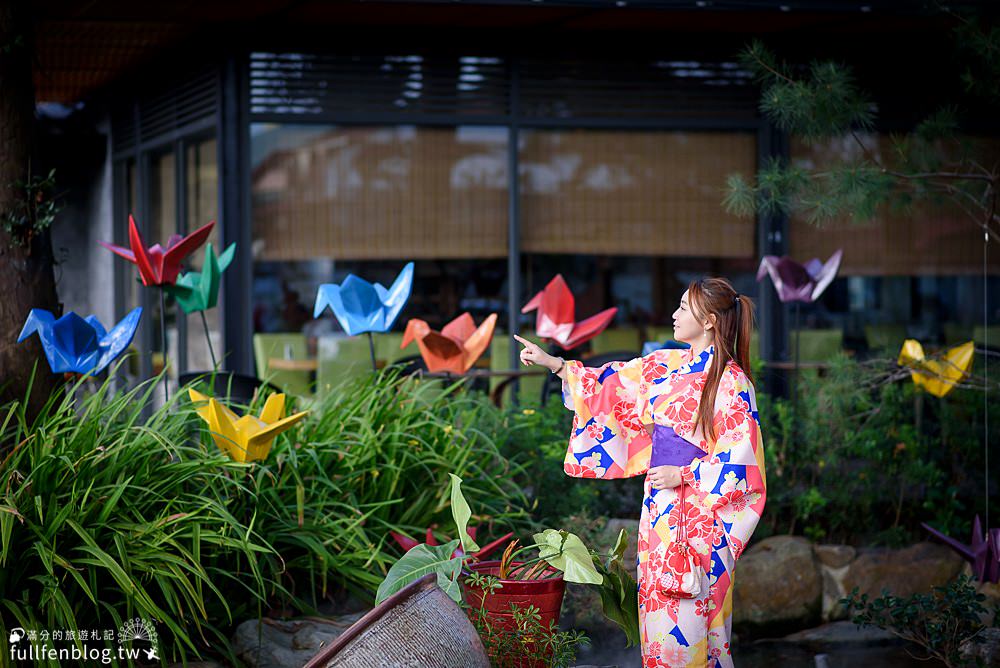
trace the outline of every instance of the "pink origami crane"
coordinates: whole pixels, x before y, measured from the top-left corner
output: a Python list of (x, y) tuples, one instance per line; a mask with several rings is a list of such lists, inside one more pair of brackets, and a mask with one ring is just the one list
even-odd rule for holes
[(538, 336), (554, 341), (565, 350), (572, 349), (600, 334), (611, 322), (617, 311), (616, 307), (609, 308), (581, 322), (575, 322), (575, 303), (574, 298), (561, 274), (557, 274), (546, 287), (527, 303), (522, 309), (522, 314), (537, 309), (536, 332)]
[(213, 229), (215, 220), (186, 236), (175, 234), (170, 236), (165, 249), (157, 243), (147, 249), (140, 234), (133, 217), (129, 215), (129, 238), (131, 250), (103, 241), (98, 242), (104, 247), (123, 258), (137, 265), (144, 286), (174, 285), (180, 272), (182, 260), (205, 242)]
[(471, 316), (467, 311), (447, 324), (440, 333), (432, 330), (426, 322), (420, 319), (411, 319), (407, 324), (400, 348), (404, 348), (415, 340), (429, 371), (464, 374), (484, 352), (490, 343), (497, 318), (497, 313), (490, 314), (477, 329)]
[(797, 262), (786, 256), (780, 257), (769, 255), (763, 257), (756, 278), (759, 283), (766, 273), (770, 275), (781, 302), (814, 302), (825, 290), (836, 276), (841, 262), (843, 251), (839, 248), (825, 264), (814, 258), (804, 265)]

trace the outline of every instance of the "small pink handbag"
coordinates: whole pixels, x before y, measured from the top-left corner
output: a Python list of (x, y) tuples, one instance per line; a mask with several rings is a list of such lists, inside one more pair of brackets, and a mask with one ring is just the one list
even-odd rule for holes
[(670, 543), (666, 550), (666, 567), (660, 578), (660, 591), (668, 597), (686, 599), (698, 598), (702, 592), (702, 586), (705, 576), (700, 557), (690, 546), (687, 539), (686, 516), (684, 504), (686, 486), (682, 486), (679, 506), (681, 519), (677, 528), (676, 540)]

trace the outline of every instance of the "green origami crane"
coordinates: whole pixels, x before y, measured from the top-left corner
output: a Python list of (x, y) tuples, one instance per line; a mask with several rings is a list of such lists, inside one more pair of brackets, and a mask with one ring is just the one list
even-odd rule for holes
[(163, 285), (164, 289), (175, 298), (181, 309), (187, 314), (203, 311), (215, 307), (217, 303), (221, 274), (229, 265), (233, 259), (237, 243), (232, 243), (220, 256), (216, 256), (213, 246), (210, 242), (206, 247), (205, 258), (201, 272), (188, 272), (181, 275), (177, 280), (175, 285)]

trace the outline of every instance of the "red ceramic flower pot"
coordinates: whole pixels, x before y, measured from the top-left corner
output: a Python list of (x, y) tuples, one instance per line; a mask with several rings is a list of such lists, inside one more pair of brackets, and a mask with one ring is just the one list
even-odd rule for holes
[[(565, 582), (559, 570), (548, 567), (545, 575), (560, 574), (556, 577), (540, 580), (499, 580), (502, 587), (491, 592), (465, 583), (465, 575), (460, 579), (464, 598), (470, 609), (469, 613), (472, 618), (481, 607), (491, 628), (500, 631), (516, 631), (516, 626), (511, 610), (512, 603), (522, 610), (532, 606), (538, 609), (542, 627), (549, 628), (552, 623), (557, 629), (565, 588)], [(500, 561), (484, 561), (467, 565), (467, 570), (480, 575), (499, 576)], [(518, 668), (542, 668), (549, 663), (533, 653), (509, 664)], [(506, 666), (509, 661), (502, 661)]]

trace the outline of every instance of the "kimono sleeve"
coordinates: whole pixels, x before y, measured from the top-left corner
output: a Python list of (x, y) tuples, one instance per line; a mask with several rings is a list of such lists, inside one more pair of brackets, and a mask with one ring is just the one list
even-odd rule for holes
[(766, 490), (763, 445), (753, 386), (741, 371), (730, 385), (731, 398), (716, 411), (715, 422), (718, 437), (708, 457), (681, 468), (682, 481), (691, 487), (705, 508), (714, 514), (726, 536), (734, 559), (739, 559), (762, 514), (766, 498)]
[(577, 361), (567, 361), (563, 388), (564, 405), (575, 413), (564, 465), (565, 472), (572, 477), (611, 479), (636, 476), (648, 471), (652, 440), (644, 425), (650, 423), (647, 378), (653, 367), (672, 368), (680, 365), (681, 355), (676, 351), (657, 351), (652, 354), (627, 361), (614, 361), (599, 367), (587, 367)]
[(651, 439), (639, 420), (639, 406), (643, 399), (641, 391), (643, 357), (624, 362), (611, 362), (600, 367), (586, 367), (578, 361), (567, 361), (563, 392), (565, 406), (575, 413), (564, 465), (565, 474), (575, 477), (612, 479), (635, 476), (645, 472), (648, 468)]

